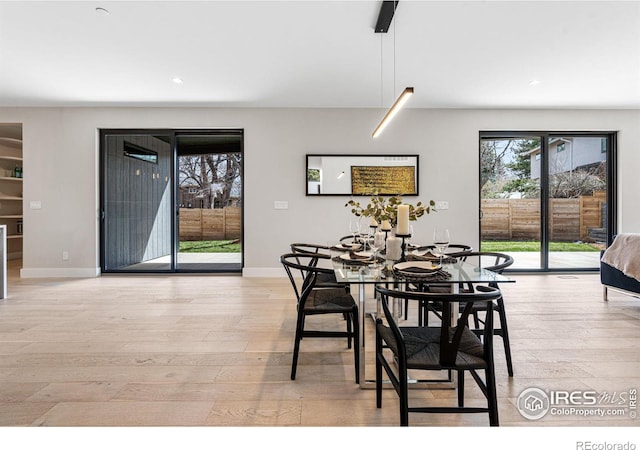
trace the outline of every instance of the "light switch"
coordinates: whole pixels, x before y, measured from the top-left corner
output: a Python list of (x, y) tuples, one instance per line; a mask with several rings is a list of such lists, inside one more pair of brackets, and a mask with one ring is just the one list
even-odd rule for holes
[(30, 201), (30, 209), (34, 210), (38, 210), (42, 208), (42, 206), (41, 201)]
[(274, 209), (279, 209), (284, 210), (288, 209), (288, 201), (274, 201)]
[(438, 210), (445, 210), (449, 209), (449, 205), (448, 201), (436, 201), (435, 204), (435, 209)]

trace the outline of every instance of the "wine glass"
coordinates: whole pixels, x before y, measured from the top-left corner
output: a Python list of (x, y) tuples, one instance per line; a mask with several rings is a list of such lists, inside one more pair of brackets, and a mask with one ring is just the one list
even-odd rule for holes
[(443, 259), (444, 255), (447, 248), (449, 246), (450, 240), (449, 230), (445, 228), (436, 228), (434, 232), (434, 237), (433, 239), (435, 248), (440, 257), (440, 264), (442, 267)]
[(406, 239), (407, 250), (411, 248), (411, 241), (413, 237), (414, 233), (414, 227), (413, 225), (409, 225), (409, 235)]
[(356, 242), (357, 244), (356, 236), (360, 231), (360, 220), (357, 218), (352, 218), (349, 224), (349, 229), (353, 236), (353, 240), (352, 242), (355, 247)]
[(380, 248), (379, 243), (377, 240), (373, 239), (370, 242), (370, 248), (372, 252), (373, 263), (372, 266), (373, 270), (378, 268), (378, 258), (377, 253)]

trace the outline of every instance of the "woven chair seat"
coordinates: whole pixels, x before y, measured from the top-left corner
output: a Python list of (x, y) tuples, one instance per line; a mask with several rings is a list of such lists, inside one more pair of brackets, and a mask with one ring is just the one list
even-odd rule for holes
[[(443, 366), (440, 361), (440, 328), (424, 327), (399, 327), (404, 337), (407, 359), (407, 369), (435, 370), (450, 369), (483, 369), (487, 367), (484, 357), (483, 345), (479, 338), (466, 327), (463, 331), (460, 345), (454, 366)], [(378, 325), (378, 331), (394, 354), (399, 353), (392, 331), (384, 325)], [(451, 328), (451, 337), (455, 331), (455, 328)]]
[(355, 299), (349, 294), (345, 293), (344, 289), (335, 288), (337, 289), (328, 288), (326, 289), (319, 289), (311, 292), (304, 305), (304, 311), (308, 313), (318, 312), (319, 313), (335, 313), (350, 312), (356, 304)]

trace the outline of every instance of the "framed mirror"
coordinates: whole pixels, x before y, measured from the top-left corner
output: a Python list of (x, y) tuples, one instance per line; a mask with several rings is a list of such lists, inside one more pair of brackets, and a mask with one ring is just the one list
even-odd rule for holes
[(360, 195), (367, 196), (376, 193), (380, 195), (396, 195), (407, 196), (418, 195), (418, 176), (419, 172), (418, 155), (367, 155), (345, 154), (338, 155), (324, 154), (306, 154), (306, 196), (327, 195)]

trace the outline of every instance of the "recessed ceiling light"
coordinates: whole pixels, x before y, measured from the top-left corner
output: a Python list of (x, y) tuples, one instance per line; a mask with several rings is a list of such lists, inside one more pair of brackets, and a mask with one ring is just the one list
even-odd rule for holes
[(101, 7), (96, 7), (95, 10), (98, 14), (103, 15), (109, 15), (110, 13), (110, 11), (105, 8)]
[(541, 81), (537, 79), (534, 79), (529, 82), (530, 87), (531, 86), (533, 86), (541, 84)]
[(172, 82), (176, 84), (183, 84), (183, 82), (182, 78), (176, 76), (172, 78)]

